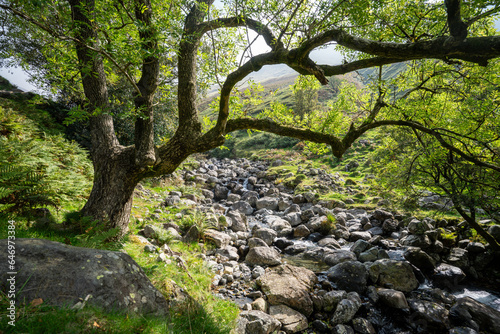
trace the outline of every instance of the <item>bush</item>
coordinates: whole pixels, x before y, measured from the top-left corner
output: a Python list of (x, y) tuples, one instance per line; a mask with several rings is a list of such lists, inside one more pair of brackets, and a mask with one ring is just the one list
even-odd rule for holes
[[(85, 151), (76, 144), (66, 140), (54, 129), (53, 134), (47, 134), (39, 129), (38, 123), (18, 112), (11, 109), (5, 109), (0, 106), (0, 212), (29, 216), (33, 208), (50, 206), (58, 208), (63, 202), (85, 197), (90, 190), (92, 175), (92, 166)], [(29, 110), (33, 113), (37, 111)]]

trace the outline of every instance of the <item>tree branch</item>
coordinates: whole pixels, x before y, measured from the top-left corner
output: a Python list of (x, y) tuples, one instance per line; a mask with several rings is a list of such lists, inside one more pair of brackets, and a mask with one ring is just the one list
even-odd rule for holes
[(467, 36), (467, 25), (462, 21), (461, 14), (461, 0), (444, 0), (445, 5), (447, 13), (447, 20), (451, 36), (458, 40), (464, 40)]
[(306, 129), (297, 128), (280, 124), (271, 120), (264, 119), (242, 118), (229, 120), (227, 122), (225, 134), (239, 130), (250, 129), (264, 131), (276, 134), (282, 136), (286, 136), (317, 143), (324, 143), (330, 145), (333, 153), (336, 157), (340, 158), (346, 149), (340, 139), (332, 135), (321, 133)]

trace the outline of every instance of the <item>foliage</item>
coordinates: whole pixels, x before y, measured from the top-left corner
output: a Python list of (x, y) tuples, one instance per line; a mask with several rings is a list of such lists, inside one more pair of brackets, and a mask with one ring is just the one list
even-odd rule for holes
[(335, 216), (331, 215), (333, 214), (328, 214), (327, 217), (327, 219), (322, 221), (319, 228), (319, 232), (323, 234), (324, 235), (328, 235), (330, 234), (332, 229), (335, 229), (337, 221), (336, 220)]
[[(0, 139), (0, 161), (1, 199), (4, 210), (21, 214), (28, 214), (31, 209), (36, 207), (51, 206), (56, 207), (77, 197), (83, 198), (89, 190), (92, 168), (87, 159), (86, 154), (77, 144), (66, 141), (60, 134), (56, 134), (55, 130), (47, 129), (55, 134), (42, 133), (37, 124), (23, 113), (7, 108), (0, 107), (0, 126), (2, 135)], [(30, 108), (31, 114), (31, 118), (36, 113)]]

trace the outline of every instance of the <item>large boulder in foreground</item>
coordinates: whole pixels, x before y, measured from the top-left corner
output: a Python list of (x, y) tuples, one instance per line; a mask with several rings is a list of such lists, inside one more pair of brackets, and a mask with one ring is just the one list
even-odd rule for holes
[(313, 312), (313, 302), (309, 293), (317, 282), (317, 277), (313, 272), (305, 268), (297, 267), (289, 265), (282, 265), (275, 268), (268, 268), (265, 273), (257, 279), (257, 283), (266, 295), (270, 304), (275, 305), (284, 304), (308, 316)]
[[(164, 315), (168, 313), (168, 304), (164, 296), (153, 286), (144, 272), (130, 256), (124, 253), (104, 250), (75, 247), (52, 241), (37, 239), (15, 239), (15, 283), (18, 294), (16, 298), (17, 304), (28, 303), (34, 300), (41, 298), (45, 304), (60, 306), (73, 306), (90, 295), (87, 302), (107, 310), (122, 310), (127, 312)], [(0, 266), (0, 290), (9, 292), (8, 279), (12, 270), (8, 268), (7, 252), (2, 251)], [(0, 243), (0, 249), (7, 250), (7, 240), (3, 239)]]

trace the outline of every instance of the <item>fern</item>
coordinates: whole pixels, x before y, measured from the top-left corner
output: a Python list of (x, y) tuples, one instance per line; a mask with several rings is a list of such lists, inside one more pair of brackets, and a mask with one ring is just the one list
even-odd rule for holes
[(65, 203), (83, 199), (89, 193), (92, 179), (92, 166), (87, 157), (87, 153), (75, 143), (67, 141), (55, 128), (49, 129), (41, 125), (41, 120), (45, 124), (52, 124), (51, 120), (44, 112), (27, 105), (21, 105), (18, 110), (28, 110), (29, 114), (0, 106), (0, 212), (30, 216), (31, 209), (38, 207), (60, 207)]
[(50, 206), (57, 207), (57, 199), (47, 191), (47, 184), (43, 172), (33, 171), (26, 167), (9, 165), (0, 165), (0, 205), (1, 203), (0, 211), (5, 212), (23, 213), (36, 207), (43, 206)]

